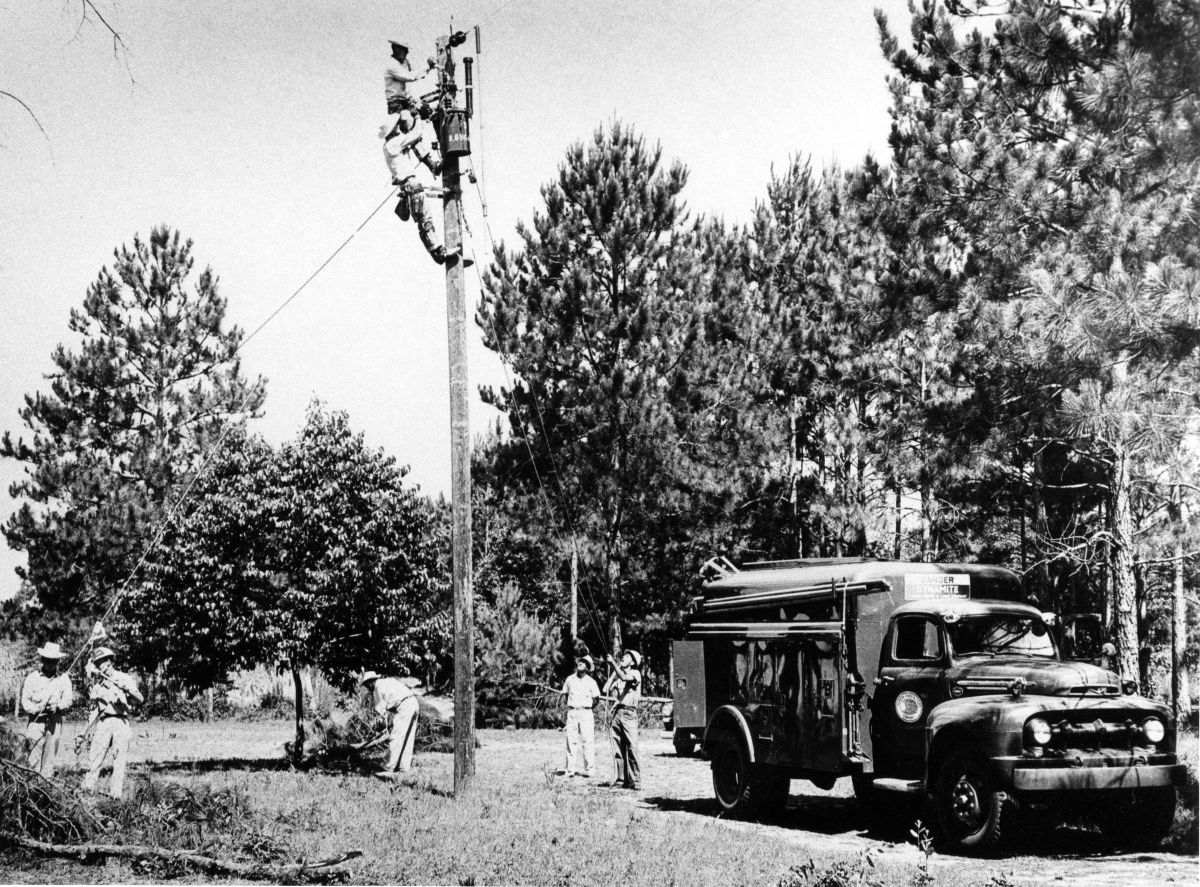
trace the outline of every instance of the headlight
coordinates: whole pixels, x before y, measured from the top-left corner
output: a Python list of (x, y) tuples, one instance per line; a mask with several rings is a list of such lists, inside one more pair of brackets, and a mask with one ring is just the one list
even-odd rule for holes
[(923, 704), (919, 696), (911, 691), (902, 691), (895, 699), (895, 710), (899, 718), (906, 723), (914, 723), (919, 720), (923, 712)]
[(1049, 743), (1052, 735), (1051, 728), (1047, 721), (1041, 718), (1033, 718), (1026, 724), (1027, 736), (1037, 745), (1043, 746)]
[(1138, 691), (1138, 683), (1134, 680), (1124, 680), (1121, 685), (1122, 690), (1125, 695), (1135, 695)]
[(1142, 730), (1145, 737), (1148, 742), (1156, 744), (1162, 741), (1165, 736), (1165, 726), (1162, 721), (1157, 718), (1152, 717), (1145, 720), (1142, 724)]

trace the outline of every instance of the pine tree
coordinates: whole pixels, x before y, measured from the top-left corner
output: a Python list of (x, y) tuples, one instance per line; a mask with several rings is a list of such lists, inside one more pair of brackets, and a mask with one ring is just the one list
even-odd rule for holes
[(238, 351), (243, 333), (225, 326), (226, 301), (210, 268), (193, 278), (192, 244), (164, 226), (116, 250), (112, 269), (105, 267), (88, 290), (81, 308), (71, 310), (70, 330), (81, 338), (77, 351), (61, 345), (54, 352), (49, 392), (27, 396), (20, 416), (32, 435), (28, 441), (4, 434), (0, 455), (26, 463), (25, 477), (11, 486), (10, 495), (25, 502), (3, 527), (10, 547), (27, 553), (28, 565), (18, 571), (31, 593), (33, 608), (24, 610), (40, 631), (64, 632), (76, 615), (102, 611), (112, 590), (127, 577), (175, 491), (198, 468), (204, 452), (229, 423), (241, 423), (258, 414), (266, 390), (262, 377), (250, 385), (241, 375)]
[(693, 531), (728, 504), (723, 496), (706, 494), (726, 486), (714, 468), (721, 455), (706, 445), (735, 413), (716, 393), (730, 348), (727, 273), (738, 264), (715, 261), (735, 250), (719, 223), (689, 221), (680, 196), (688, 175), (680, 164), (663, 165), (661, 151), (618, 122), (571, 148), (556, 180), (542, 187), (545, 211), (534, 215), (532, 226), (519, 225), (520, 249), (497, 248), (478, 317), (488, 347), (497, 352), (515, 376), (511, 389), (483, 391), (484, 399), (504, 412), (513, 431), (511, 466), (530, 493), (544, 483), (557, 526), (579, 538), (586, 593), (607, 612), (607, 645), (619, 646), (630, 619), (667, 610), (684, 595), (678, 558), (671, 561), (671, 578), (661, 584), (663, 553), (704, 537)]
[[(925, 4), (913, 15), (913, 52), (902, 51), (884, 25), (884, 48), (894, 64), (892, 141), (898, 184), (909, 210), (897, 214), (895, 234), (908, 235), (897, 290), (914, 317), (950, 307), (978, 348), (966, 371), (979, 391), (993, 391), (992, 429), (1024, 425), (1024, 442), (1008, 456), (1040, 466), (1057, 465), (1062, 477), (1038, 477), (1042, 491), (1080, 489), (1060, 501), (1059, 538), (1049, 540), (1052, 558), (1086, 562), (1092, 552), (1102, 553), (1122, 675), (1138, 674), (1136, 489), (1153, 486), (1154, 468), (1179, 450), (1196, 415), (1198, 304), (1196, 238), (1200, 120), (1195, 85), (1200, 74), (1200, 22), (1194, 0), (1087, 5), (1019, 0), (999, 11), (991, 33), (964, 32), (963, 22), (990, 4)], [(1025, 409), (1029, 395), (1040, 393), (1043, 409)]]

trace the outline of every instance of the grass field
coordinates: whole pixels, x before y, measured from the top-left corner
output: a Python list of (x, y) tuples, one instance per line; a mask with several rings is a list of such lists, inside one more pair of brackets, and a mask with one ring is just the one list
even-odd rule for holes
[[(813, 860), (815, 868), (801, 885), (841, 865), (854, 872), (865, 849), (877, 857), (870, 875), (885, 884), (918, 884), (922, 855), (913, 844), (894, 845), (865, 829), (844, 780), (827, 793), (794, 781), (791, 811), (778, 822), (767, 824), (721, 819), (712, 798), (707, 763), (675, 756), (668, 740), (651, 731), (644, 734), (644, 791), (632, 793), (553, 775), (562, 758), (562, 735), (554, 731), (481, 731), (476, 788), (462, 800), (449, 797), (453, 758), (444, 754), (417, 754), (413, 773), (393, 785), (365, 776), (296, 772), (283, 764), (281, 746), (290, 733), (288, 722), (184, 724), (150, 722), (137, 727), (133, 758), (135, 776), (175, 780), (191, 786), (238, 787), (248, 795), (259, 827), (278, 841), (291, 859), (329, 856), (354, 847), (365, 850), (350, 879), (358, 883), (597, 885), (777, 885), (792, 868)], [(1160, 853), (1131, 858), (1106, 854), (1093, 837), (1081, 835), (1077, 846), (1044, 855), (1002, 860), (973, 860), (934, 854), (927, 863), (931, 883), (959, 887), (1037, 884), (1113, 885), (1195, 883), (1196, 856)], [(0, 858), (0, 882), (137, 882), (143, 878), (125, 862), (85, 865), (12, 854)], [(606, 742), (598, 737), (601, 775), (610, 774)]]

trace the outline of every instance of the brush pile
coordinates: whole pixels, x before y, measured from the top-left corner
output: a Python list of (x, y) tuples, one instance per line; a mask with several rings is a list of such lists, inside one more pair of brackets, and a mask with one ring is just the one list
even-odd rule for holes
[(80, 842), (88, 839), (102, 830), (101, 822), (76, 794), (58, 783), (47, 779), (25, 765), (22, 759), (24, 739), (7, 724), (0, 723), (0, 833), (15, 834), (50, 842)]
[[(307, 764), (342, 771), (377, 771), (386, 759), (388, 751), (385, 721), (372, 710), (359, 709), (351, 712), (338, 711), (329, 717), (316, 719), (307, 725), (303, 759)], [(414, 750), (424, 752), (453, 753), (453, 731), (452, 708), (432, 697), (421, 695)], [(291, 743), (287, 743), (284, 748), (290, 756)]]
[(24, 739), (9, 726), (0, 721), (0, 852), (11, 846), (44, 855), (67, 857), (90, 863), (110, 856), (129, 859), (134, 872), (158, 880), (198, 869), (219, 874), (292, 883), (308, 880), (344, 879), (349, 874), (342, 864), (361, 855), (361, 851), (353, 850), (325, 860), (285, 862), (286, 848), (253, 810), (244, 791), (238, 787), (214, 791), (206, 785), (193, 790), (176, 782), (139, 779), (129, 800), (95, 800), (64, 781), (46, 779), (23, 763)]

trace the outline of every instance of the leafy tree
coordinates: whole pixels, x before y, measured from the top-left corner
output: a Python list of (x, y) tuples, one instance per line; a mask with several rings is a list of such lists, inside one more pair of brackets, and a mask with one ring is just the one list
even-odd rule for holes
[(721, 349), (729, 305), (723, 301), (726, 266), (717, 262), (731, 247), (721, 225), (689, 221), (680, 197), (687, 175), (680, 164), (663, 165), (660, 150), (617, 122), (570, 149), (556, 180), (542, 187), (545, 211), (517, 228), (522, 246), (514, 252), (499, 244), (486, 280), (478, 319), (487, 344), (516, 375), (511, 389), (484, 389), (483, 398), (506, 414), (514, 436), (499, 463), (508, 474), (503, 481), (533, 493), (543, 483), (564, 536), (579, 538), (584, 587), (608, 617), (606, 646), (618, 646), (631, 618), (667, 609), (682, 597), (680, 558), (661, 556), (698, 537), (694, 527), (707, 525), (706, 511), (723, 509), (725, 481), (715, 467), (720, 455), (704, 445), (712, 435), (720, 405), (714, 384), (722, 372)]
[(195, 277), (191, 242), (163, 226), (115, 251), (113, 269), (105, 267), (88, 290), (81, 308), (71, 310), (70, 330), (81, 338), (78, 352), (61, 345), (54, 352), (49, 392), (27, 396), (19, 415), (32, 435), (29, 440), (3, 435), (0, 455), (25, 463), (25, 477), (11, 486), (10, 495), (26, 501), (2, 528), (10, 546), (27, 554), (28, 566), (17, 571), (30, 590), (32, 607), (22, 609), (36, 630), (64, 633), (78, 614), (102, 610), (110, 594), (128, 575), (173, 494), (196, 470), (205, 452), (230, 424), (239, 425), (257, 414), (265, 395), (264, 379), (249, 383), (240, 375), (241, 330), (224, 326), (226, 301), (219, 293), (216, 275), (207, 267)]
[(244, 438), (229, 441), (214, 466), (196, 484), (197, 507), (174, 528), (145, 578), (120, 608), (136, 658), (198, 688), (212, 685), (231, 669), (263, 664), (290, 670), (296, 687), (297, 754), (303, 745), (301, 668), (320, 666), (332, 681), (349, 689), (362, 669), (394, 670), (397, 665), (414, 672), (424, 668), (423, 654), (430, 642), (443, 642), (449, 631), (447, 581), (437, 513), (402, 482), (405, 470), (353, 432), (344, 413), (328, 411), (314, 401), (299, 436), (276, 452), (260, 441)]

